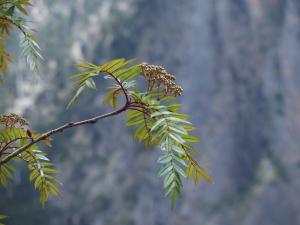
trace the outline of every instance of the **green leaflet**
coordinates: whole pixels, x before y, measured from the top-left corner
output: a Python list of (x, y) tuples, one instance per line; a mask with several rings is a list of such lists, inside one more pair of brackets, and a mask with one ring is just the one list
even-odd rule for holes
[(98, 68), (97, 65), (93, 64), (89, 62), (85, 62), (83, 63), (73, 64), (74, 66), (85, 69), (97, 69)]
[(181, 136), (175, 133), (169, 133), (170, 138), (171, 138), (175, 141), (181, 144), (184, 144), (185, 142), (181, 137)]
[(154, 123), (154, 124), (151, 128), (152, 133), (154, 131), (156, 131), (154, 130), (160, 126), (164, 125), (164, 123), (166, 120), (166, 118), (162, 118), (160, 119)]
[(185, 150), (181, 147), (177, 145), (172, 145), (172, 150), (177, 153), (182, 155), (186, 155), (186, 154)]
[(13, 16), (15, 10), (15, 6), (14, 5), (12, 6), (6, 11), (6, 15), (11, 16)]
[(128, 120), (128, 123), (127, 121), (126, 126), (130, 126), (137, 125), (144, 122), (144, 116), (142, 115), (140, 116), (134, 117)]
[(138, 127), (134, 133), (134, 137), (136, 140), (141, 141), (147, 136), (148, 132), (145, 124), (142, 124), (142, 125)]
[(168, 174), (166, 177), (165, 175), (164, 184), (164, 188), (168, 188), (173, 182), (174, 184), (174, 180), (176, 176), (175, 173), (172, 173)]
[(161, 111), (153, 113), (152, 112), (151, 117), (156, 117), (160, 116), (173, 114), (173, 112), (166, 111), (162, 111), (160, 112)]
[(116, 59), (112, 61), (107, 63), (101, 67), (100, 67), (102, 71), (106, 71), (108, 73), (113, 73), (125, 66), (133, 62), (133, 60), (129, 60), (127, 61), (123, 58), (119, 58), (121, 59)]
[(161, 176), (163, 176), (167, 174), (173, 170), (173, 166), (172, 163), (169, 163), (167, 164), (159, 170), (158, 174), (159, 178)]
[(186, 176), (189, 177), (193, 174), (194, 169), (192, 163), (189, 163), (189, 164), (186, 169)]
[(169, 129), (175, 132), (175, 133), (187, 135), (187, 131), (183, 128), (178, 126), (169, 126)]
[(98, 89), (96, 87), (96, 85), (93, 79), (91, 78), (90, 78), (85, 81), (85, 85), (89, 88), (94, 90)]
[(143, 115), (143, 113), (139, 111), (135, 110), (130, 110), (126, 113), (128, 114), (125, 114), (125, 118), (127, 119), (131, 119), (131, 118)]
[(168, 120), (176, 122), (184, 123), (188, 124), (192, 124), (190, 122), (180, 118), (176, 117), (168, 117)]
[(15, 173), (15, 169), (14, 168), (10, 163), (7, 163), (0, 166), (0, 177), (1, 185), (5, 188), (7, 188), (8, 184), (8, 180), (13, 180), (14, 178), (13, 174)]
[(152, 132), (151, 138), (151, 142), (156, 143), (161, 143), (161, 141), (163, 141), (168, 134), (167, 131), (168, 127), (166, 125), (162, 125), (164, 126), (160, 126), (155, 132)]
[(120, 95), (121, 91), (120, 89), (113, 89), (113, 90), (107, 93), (104, 98), (103, 103), (105, 107), (108, 103), (109, 103), (112, 108), (115, 108), (117, 104), (117, 97)]
[(70, 101), (67, 106), (67, 109), (74, 105), (76, 101), (79, 97), (82, 92), (84, 91), (85, 87), (86, 86), (82, 86), (80, 87), (79, 87), (77, 91), (76, 92), (76, 93)]
[(179, 166), (176, 164), (174, 164), (174, 167), (175, 169), (181, 176), (186, 177), (184, 170)]
[(185, 125), (181, 127), (187, 131), (191, 131), (196, 130), (196, 128), (191, 126), (190, 126)]
[(199, 138), (198, 138), (195, 136), (184, 134), (183, 136), (182, 134), (182, 139), (186, 142), (195, 143), (199, 143), (200, 142)]
[(107, 62), (103, 64), (98, 67), (99, 69), (99, 71), (104, 71), (108, 73), (111, 73), (117, 69), (120, 69), (125, 63), (126, 65), (126, 62), (124, 58), (117, 58), (119, 59), (115, 59), (111, 61)]
[(157, 161), (159, 163), (164, 164), (168, 163), (173, 159), (171, 155), (162, 155), (164, 156), (160, 156)]
[(135, 78), (136, 76), (140, 75), (141, 71), (140, 66), (138, 65), (134, 65), (136, 66), (133, 66), (123, 70), (120, 70), (117, 74), (116, 72), (116, 76), (121, 80), (124, 81)]

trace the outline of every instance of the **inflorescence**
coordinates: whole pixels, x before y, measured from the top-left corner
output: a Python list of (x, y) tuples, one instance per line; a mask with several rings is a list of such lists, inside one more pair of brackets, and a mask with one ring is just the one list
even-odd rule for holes
[(151, 91), (155, 89), (160, 90), (161, 87), (164, 94), (164, 96), (170, 96), (174, 97), (181, 96), (183, 91), (182, 87), (178, 85), (174, 82), (177, 78), (175, 76), (170, 74), (161, 66), (150, 65), (146, 63), (142, 63), (141, 66), (143, 74), (145, 78), (148, 82), (148, 91)]
[(0, 126), (1, 124), (4, 125), (4, 126), (9, 128), (16, 127), (23, 127), (28, 126), (28, 122), (22, 117), (18, 115), (13, 113), (8, 113), (10, 114), (4, 114), (0, 115)]

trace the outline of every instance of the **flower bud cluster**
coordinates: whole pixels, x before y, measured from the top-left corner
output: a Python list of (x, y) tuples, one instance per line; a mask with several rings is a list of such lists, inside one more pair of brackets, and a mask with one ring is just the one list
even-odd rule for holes
[(28, 126), (28, 122), (22, 117), (18, 115), (13, 113), (8, 113), (10, 114), (6, 114), (0, 115), (0, 124), (5, 125), (3, 126), (8, 127), (10, 128), (19, 126), (20, 127)]
[(170, 74), (161, 66), (150, 65), (146, 63), (142, 63), (141, 66), (143, 74), (145, 78), (151, 86), (151, 90), (150, 91), (154, 88), (158, 88), (162, 87), (163, 91), (166, 96), (171, 96), (176, 97), (181, 95), (183, 91), (182, 87), (178, 85), (174, 82), (176, 78), (175, 76)]

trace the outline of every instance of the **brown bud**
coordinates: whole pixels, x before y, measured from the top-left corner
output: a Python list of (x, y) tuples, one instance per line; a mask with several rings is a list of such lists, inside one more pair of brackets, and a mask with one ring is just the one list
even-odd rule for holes
[(27, 128), (26, 132), (29, 138), (30, 137), (32, 139), (33, 139), (32, 134), (32, 132), (28, 129)]

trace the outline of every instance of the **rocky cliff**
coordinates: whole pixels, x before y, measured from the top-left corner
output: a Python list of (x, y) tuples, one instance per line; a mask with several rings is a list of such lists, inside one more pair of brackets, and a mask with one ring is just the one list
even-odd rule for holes
[[(44, 130), (71, 119), (75, 120), (94, 115), (105, 110), (101, 107), (102, 92), (83, 95), (79, 105), (68, 112), (64, 111), (69, 89), (67, 75), (74, 72), (71, 63), (85, 59), (97, 63), (120, 56), (163, 65), (176, 75), (186, 91), (181, 100), (195, 125), (200, 128), (197, 134), (203, 139), (199, 147), (205, 155), (202, 161), (208, 168), (215, 181), (210, 185), (202, 183), (198, 188), (187, 182), (184, 193), (175, 210), (171, 210), (164, 198), (160, 180), (155, 177), (157, 153), (156, 149), (145, 149), (132, 140), (129, 129), (122, 128), (122, 117), (103, 121), (95, 126), (79, 128), (56, 137), (51, 154), (61, 171), (60, 177), (64, 184), (62, 198), (51, 200), (44, 210), (39, 208), (35, 192), (31, 190), (24, 174), (20, 174), (14, 188), (0, 195), (0, 209), (11, 215), (10, 224), (81, 225), (121, 224), (168, 225), (196, 224), (215, 225), (284, 225), (300, 225), (299, 209), (300, 181), (300, 155), (298, 147), (300, 136), (300, 77), (300, 2), (296, 0), (192, 0), (188, 1), (178, 0), (82, 0), (48, 1), (37, 1), (32, 15), (46, 59), (40, 80), (33, 82), (31, 76), (25, 71), (21, 59), (12, 70), (13, 76), (7, 77), (9, 88), (1, 87), (0, 93), (6, 96), (0, 104), (1, 111), (19, 111), (30, 119), (36, 129)], [(12, 39), (10, 46), (13, 51), (18, 52)]]

